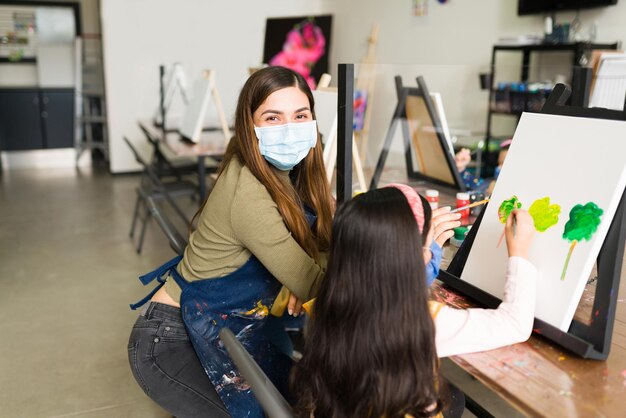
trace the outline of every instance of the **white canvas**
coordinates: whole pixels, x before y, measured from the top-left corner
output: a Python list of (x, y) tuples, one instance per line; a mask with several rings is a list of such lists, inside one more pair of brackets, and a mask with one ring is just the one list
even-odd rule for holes
[[(187, 79), (181, 63), (174, 63), (170, 69), (166, 71), (164, 86), (163, 106), (167, 115), (170, 111), (170, 107), (175, 97), (177, 91), (179, 92), (184, 105), (188, 105), (187, 92)], [(160, 106), (157, 106), (154, 115), (155, 120), (159, 123), (161, 123), (161, 111)]]
[(180, 129), (179, 130), (182, 135), (196, 143), (200, 140), (204, 118), (208, 107), (213, 82), (211, 76), (207, 77), (201, 77), (196, 80), (192, 86), (190, 102), (185, 111)]
[[(507, 262), (506, 242), (496, 247), (505, 227), (499, 220), (498, 209), (503, 201), (516, 194), (526, 211), (536, 199), (550, 197), (550, 203), (560, 205), (561, 211), (557, 223), (544, 232), (537, 232), (529, 256), (531, 261), (539, 270), (535, 316), (540, 319), (564, 331), (568, 329), (587, 281), (607, 233), (626, 184), (626, 122), (524, 113), (520, 121), (507, 157), (460, 278), (501, 299)], [(582, 240), (576, 244), (572, 252), (564, 280), (561, 278), (571, 243), (562, 236), (572, 208), (578, 204), (585, 204), (592, 201), (603, 210), (599, 225), (588, 241)]]
[(452, 143), (450, 131), (448, 126), (447, 119), (443, 106), (441, 94), (436, 92), (430, 92), (430, 96), (433, 102), (438, 116), (441, 124), (441, 128), (444, 136), (446, 140), (447, 144), (452, 155), (455, 154), (453, 145)]
[(330, 139), (337, 135), (337, 109), (338, 103), (337, 98), (339, 94), (335, 91), (330, 91), (314, 90), (312, 92), (315, 102), (315, 110), (319, 132), (323, 135), (324, 145)]

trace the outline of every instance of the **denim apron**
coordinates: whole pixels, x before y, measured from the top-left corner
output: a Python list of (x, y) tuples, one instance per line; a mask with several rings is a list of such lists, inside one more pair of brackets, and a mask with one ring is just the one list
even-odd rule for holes
[[(263, 418), (264, 414), (260, 405), (253, 395), (251, 390), (233, 363), (220, 340), (218, 334), (222, 327), (229, 328), (283, 395), (288, 398), (288, 376), (292, 364), (291, 359), (282, 353), (267, 339), (263, 331), (270, 309), (282, 285), (263, 265), (255, 256), (251, 255), (248, 261), (237, 270), (223, 277), (198, 280), (188, 282), (175, 270), (183, 256), (178, 256), (151, 272), (138, 278), (145, 285), (156, 279), (160, 284), (149, 295), (130, 307), (134, 310), (148, 301), (164, 283), (169, 274), (182, 289), (180, 300), (182, 318), (193, 346), (204, 369), (229, 413), (234, 417)], [(307, 207), (305, 214), (309, 225), (314, 225), (316, 217)]]

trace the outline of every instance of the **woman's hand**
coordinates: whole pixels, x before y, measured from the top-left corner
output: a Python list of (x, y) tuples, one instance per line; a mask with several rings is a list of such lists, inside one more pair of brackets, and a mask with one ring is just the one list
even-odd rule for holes
[(453, 229), (461, 225), (460, 219), (462, 214), (458, 213), (450, 213), (451, 208), (446, 206), (441, 208), (436, 209), (432, 211), (431, 227), (424, 244), (425, 247), (429, 247), (434, 239), (441, 248), (446, 241), (454, 235)]
[(518, 256), (528, 259), (528, 254), (535, 232), (534, 223), (533, 219), (527, 211), (518, 209), (512, 211), (507, 220), (505, 227), (505, 234), (509, 257)]
[(288, 313), (293, 316), (296, 317), (300, 315), (304, 314), (304, 312), (302, 308), (302, 301), (300, 301), (294, 293), (290, 293), (288, 305)]

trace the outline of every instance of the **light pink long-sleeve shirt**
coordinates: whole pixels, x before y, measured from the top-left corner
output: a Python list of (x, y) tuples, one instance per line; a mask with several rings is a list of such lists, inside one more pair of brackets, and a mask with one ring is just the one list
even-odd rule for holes
[(435, 302), (431, 302), (431, 310), (433, 314), (436, 332), (436, 345), (438, 356), (443, 357), (489, 350), (525, 341), (529, 338), (532, 331), (534, 314), (537, 271), (533, 264), (521, 257), (510, 257), (509, 259), (502, 302), (497, 309), (483, 309), (479, 308), (463, 309), (457, 309)]

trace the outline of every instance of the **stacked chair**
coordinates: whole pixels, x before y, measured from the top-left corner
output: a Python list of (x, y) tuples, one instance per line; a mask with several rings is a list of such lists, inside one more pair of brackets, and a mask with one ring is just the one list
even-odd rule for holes
[(152, 163), (148, 163), (139, 153), (133, 144), (128, 138), (124, 137), (125, 141), (143, 170), (140, 183), (136, 190), (137, 195), (130, 232), (130, 236), (133, 240), (138, 223), (141, 223), (140, 234), (136, 244), (136, 253), (141, 253), (147, 225), (150, 218), (154, 218), (161, 229), (167, 237), (170, 245), (176, 253), (182, 254), (187, 242), (183, 236), (176, 228), (168, 214), (172, 211), (184, 225), (189, 225), (189, 219), (175, 200), (184, 197), (195, 199), (197, 195), (197, 185), (183, 177), (184, 171), (178, 171), (172, 166), (167, 170), (163, 169), (164, 165), (159, 165), (154, 157)]

